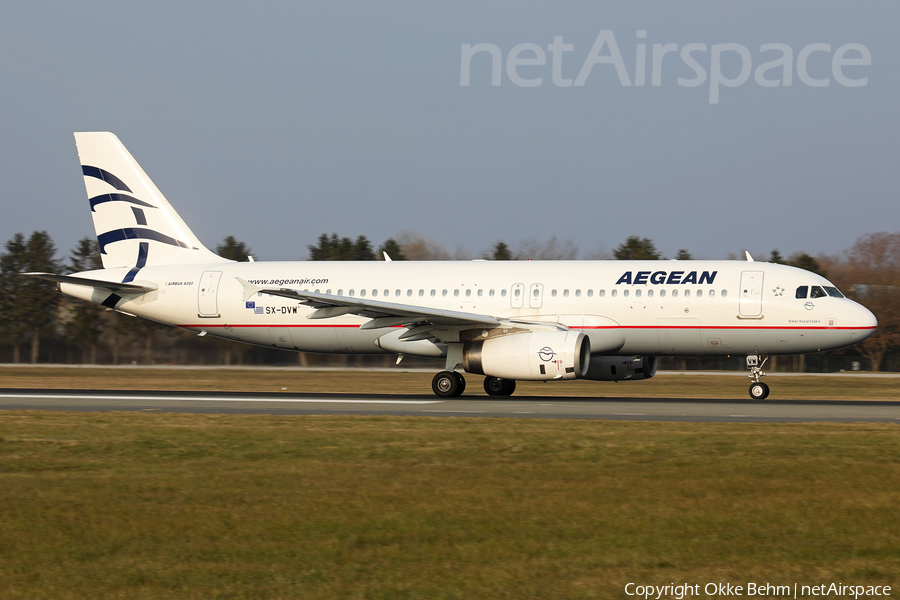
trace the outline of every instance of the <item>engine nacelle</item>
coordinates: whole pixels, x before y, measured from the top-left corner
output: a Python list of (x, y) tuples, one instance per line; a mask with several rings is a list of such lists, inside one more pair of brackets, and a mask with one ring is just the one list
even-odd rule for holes
[(473, 341), (466, 344), (463, 354), (463, 368), (468, 372), (515, 380), (546, 380), (583, 378), (587, 372), (590, 362), (590, 340), (584, 334), (570, 331), (535, 331)]
[(606, 381), (639, 380), (651, 378), (655, 375), (658, 367), (658, 357), (654, 356), (595, 356), (591, 358), (589, 369), (584, 377), (589, 380)]

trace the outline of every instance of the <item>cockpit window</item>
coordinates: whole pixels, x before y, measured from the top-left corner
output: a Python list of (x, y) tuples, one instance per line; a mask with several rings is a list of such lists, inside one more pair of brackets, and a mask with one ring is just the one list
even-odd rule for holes
[(811, 291), (810, 298), (821, 298), (827, 296), (826, 292), (819, 286), (812, 286)]
[(799, 286), (796, 291), (795, 298), (800, 299), (804, 299), (807, 297), (808, 291), (808, 286)]
[(827, 292), (829, 296), (839, 298), (844, 298), (844, 296), (837, 288), (833, 287), (824, 286), (825, 291)]

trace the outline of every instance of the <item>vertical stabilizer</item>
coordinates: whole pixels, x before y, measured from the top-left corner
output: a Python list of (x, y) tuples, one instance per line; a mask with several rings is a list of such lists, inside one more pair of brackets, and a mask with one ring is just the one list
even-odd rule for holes
[(104, 268), (131, 267), (131, 278), (145, 265), (227, 262), (205, 248), (114, 134), (107, 132), (75, 132), (75, 139)]

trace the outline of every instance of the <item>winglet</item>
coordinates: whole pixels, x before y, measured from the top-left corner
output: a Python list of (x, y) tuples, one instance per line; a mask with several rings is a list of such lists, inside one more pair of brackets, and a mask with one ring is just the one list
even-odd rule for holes
[(242, 285), (243, 289), (243, 301), (246, 302), (254, 295), (259, 292), (262, 288), (254, 285), (239, 277), (234, 278)]
[(755, 262), (754, 260), (748, 251), (745, 250), (745, 255), (747, 262)]

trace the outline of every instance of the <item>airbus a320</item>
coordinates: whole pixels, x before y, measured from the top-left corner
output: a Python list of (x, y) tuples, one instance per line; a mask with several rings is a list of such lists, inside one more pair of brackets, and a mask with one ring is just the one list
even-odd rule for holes
[(509, 396), (519, 381), (632, 381), (653, 378), (661, 355), (746, 355), (751, 380), (750, 397), (764, 400), (770, 390), (760, 379), (767, 356), (818, 352), (845, 347), (866, 340), (878, 327), (874, 315), (819, 275), (789, 266), (748, 261), (496, 261), (236, 262), (219, 257), (202, 244), (114, 134), (106, 132), (75, 133), (76, 144), (104, 269), (65, 275), (28, 273), (57, 283), (60, 292), (120, 312), (230, 340), (302, 352), (409, 355), (444, 359), (444, 370), (433, 376), (432, 391), (440, 397), (459, 396), (466, 388), (464, 373), (484, 376), (484, 390), (490, 395)]

